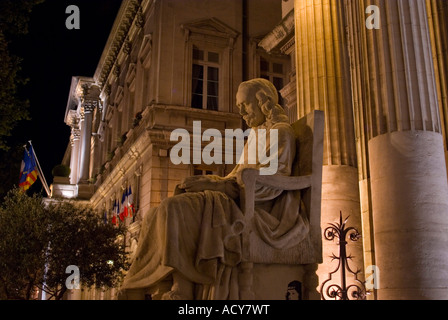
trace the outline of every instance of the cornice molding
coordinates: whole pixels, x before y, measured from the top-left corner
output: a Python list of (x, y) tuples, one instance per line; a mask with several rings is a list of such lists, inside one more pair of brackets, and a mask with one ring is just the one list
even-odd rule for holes
[(104, 50), (96, 70), (94, 77), (95, 80), (102, 89), (107, 85), (107, 81), (114, 67), (121, 52), (122, 52), (126, 55), (129, 54), (133, 38), (129, 36), (132, 27), (141, 30), (144, 25), (144, 20), (143, 9), (147, 9), (154, 1), (140, 0), (124, 0), (115, 21)]
[(266, 52), (271, 53), (282, 50), (280, 48), (284, 46), (290, 39), (294, 37), (295, 26), (294, 19), (294, 10), (291, 10), (283, 19), (279, 25), (278, 25), (260, 41), (259, 46), (263, 48)]

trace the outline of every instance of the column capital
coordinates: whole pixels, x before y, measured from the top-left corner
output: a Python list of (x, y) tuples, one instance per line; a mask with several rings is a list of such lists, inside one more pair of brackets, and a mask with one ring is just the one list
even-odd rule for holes
[(81, 119), (80, 120), (80, 115), (78, 114), (74, 111), (72, 111), (68, 116), (67, 120), (68, 119), (67, 123), (72, 129), (75, 128), (79, 128), (79, 124)]
[(72, 127), (70, 141), (72, 148), (75, 142), (80, 140), (81, 136), (81, 130), (78, 128)]
[(85, 83), (81, 85), (80, 96), (84, 113), (89, 113), (93, 112), (95, 108), (99, 107), (100, 95), (100, 89), (97, 85), (89, 83)]
[(99, 105), (99, 100), (96, 100), (86, 99), (83, 101), (82, 108), (83, 113), (92, 113)]

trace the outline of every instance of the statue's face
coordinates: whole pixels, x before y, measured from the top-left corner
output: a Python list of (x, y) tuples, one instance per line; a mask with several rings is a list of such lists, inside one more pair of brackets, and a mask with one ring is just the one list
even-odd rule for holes
[(241, 87), (238, 91), (236, 97), (236, 102), (239, 109), (241, 115), (249, 127), (257, 127), (261, 125), (266, 121), (266, 117), (262, 112), (259, 106), (259, 102), (254, 93), (247, 87)]

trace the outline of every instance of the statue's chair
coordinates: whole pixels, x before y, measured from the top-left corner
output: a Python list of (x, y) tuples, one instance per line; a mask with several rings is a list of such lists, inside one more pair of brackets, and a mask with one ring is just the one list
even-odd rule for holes
[[(293, 171), (291, 176), (261, 176), (256, 169), (244, 169), (239, 178), (239, 182), (242, 187), (240, 199), (243, 212), (245, 216), (245, 226), (242, 236), (243, 258), (240, 268), (239, 285), (240, 299), (281, 299), (288, 288), (288, 283), (295, 280), (304, 284), (304, 299), (318, 298), (315, 291), (318, 282), (315, 273), (318, 263), (322, 263), (321, 218), (321, 201), (324, 129), (324, 115), (322, 111), (315, 111), (292, 124), (296, 136), (297, 148)], [(294, 192), (302, 199), (310, 227), (308, 236), (296, 246), (288, 249), (275, 249), (263, 241), (256, 233), (254, 221), (254, 192), (256, 183), (266, 186)], [(282, 297), (277, 293), (281, 291)]]

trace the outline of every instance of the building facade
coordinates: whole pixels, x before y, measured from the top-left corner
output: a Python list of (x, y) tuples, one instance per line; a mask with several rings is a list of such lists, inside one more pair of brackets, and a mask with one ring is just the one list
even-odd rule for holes
[[(362, 233), (362, 241), (348, 244), (353, 269), (359, 269), (358, 278), (374, 285), (367, 299), (448, 299), (448, 190), (446, 170), (447, 67), (448, 26), (444, 18), (448, 12), (448, 4), (443, 0), (345, 0), (341, 1), (301, 0), (235, 0), (217, 1), (195, 0), (124, 0), (93, 78), (73, 77), (65, 121), (73, 130), (63, 162), (71, 167), (70, 184), (53, 184), (54, 195), (84, 199), (112, 220), (116, 203), (120, 202), (124, 192), (131, 188), (136, 212), (121, 222), (129, 225), (130, 234), (126, 240), (131, 252), (135, 248), (141, 217), (163, 199), (172, 195), (176, 185), (186, 176), (212, 173), (225, 176), (233, 166), (203, 164), (173, 165), (168, 157), (175, 142), (169, 140), (172, 129), (183, 128), (192, 131), (193, 121), (201, 121), (202, 129), (214, 128), (222, 131), (244, 127), (234, 101), (239, 82), (257, 77), (267, 78), (274, 83), (281, 94), (283, 107), (293, 122), (314, 110), (325, 111), (324, 161), (322, 193), (322, 229), (339, 220), (339, 215), (350, 216), (348, 223)], [(323, 240), (323, 262), (316, 270), (320, 285), (338, 265), (328, 257), (339, 250), (337, 243)], [(90, 290), (84, 298), (102, 298)], [(101, 293), (104, 299), (113, 298), (114, 292)]]

